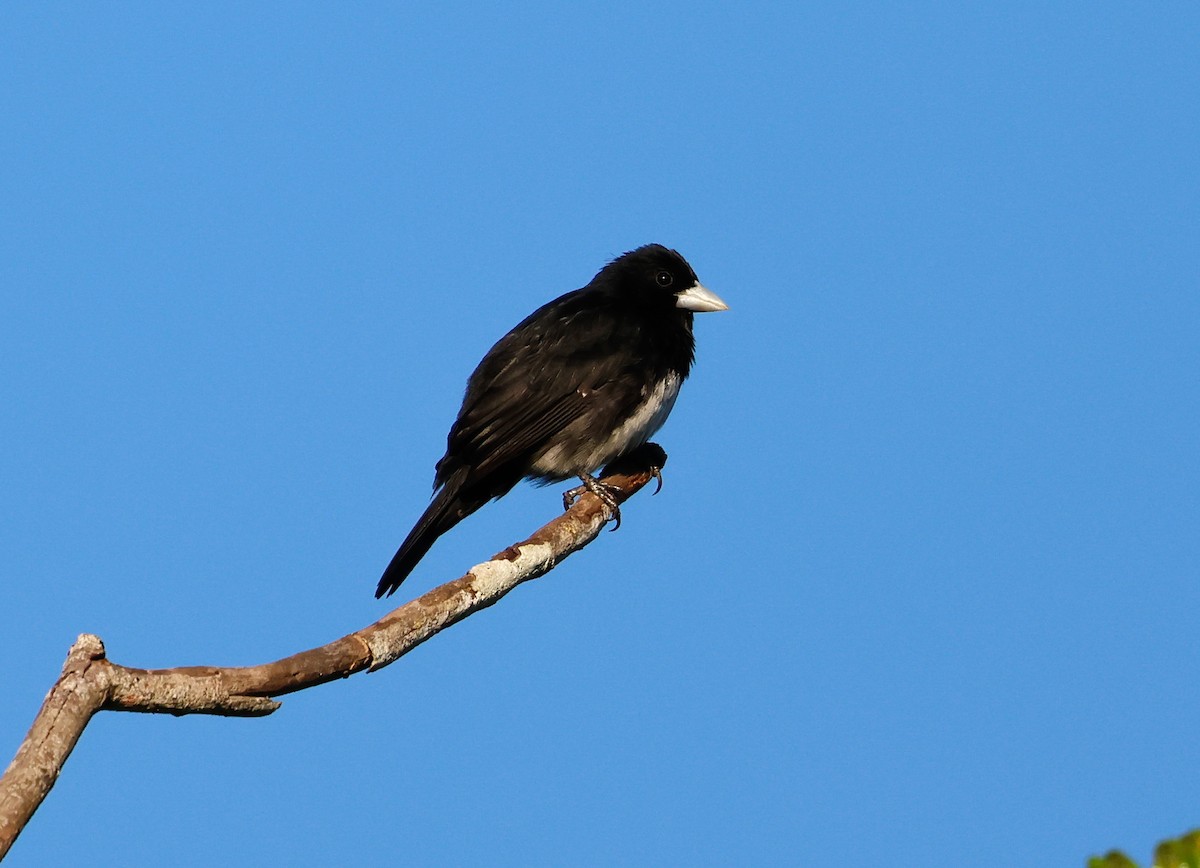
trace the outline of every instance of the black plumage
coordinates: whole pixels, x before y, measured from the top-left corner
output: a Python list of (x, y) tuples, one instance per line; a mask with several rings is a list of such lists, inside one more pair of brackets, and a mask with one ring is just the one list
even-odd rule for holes
[(492, 347), (469, 378), (462, 406), (448, 436), (446, 453), (436, 465), (433, 500), (400, 547), (379, 582), (376, 596), (393, 593), (440, 536), (487, 502), (508, 492), (524, 477), (546, 484), (576, 476), (604, 498), (591, 473), (647, 440), (664, 422), (694, 359), (693, 312), (726, 310), (725, 302), (702, 286), (681, 254), (654, 243), (625, 254), (609, 263), (584, 287), (557, 298), (532, 313)]

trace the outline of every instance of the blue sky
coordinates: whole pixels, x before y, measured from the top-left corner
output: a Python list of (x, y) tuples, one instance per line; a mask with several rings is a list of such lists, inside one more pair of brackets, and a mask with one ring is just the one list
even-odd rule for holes
[[(721, 7), (647, 2), (588, 9), (553, 4), (237, 4), (7, 7), (0, 34), (0, 570), (6, 590), (0, 612), (0, 736), (12, 754), (78, 632), (101, 634), (113, 659), (134, 666), (260, 663), (338, 637), (385, 614), (371, 590), (423, 505), (467, 374), (493, 341), (540, 303), (585, 283), (608, 258), (651, 240), (677, 247), (733, 310), (697, 318), (698, 364), (659, 440), (670, 455), (663, 493), (630, 502), (622, 529), (382, 672), (295, 695), (264, 721), (100, 715), (10, 856), (11, 865), (215, 864), (862, 864), (1081, 865), (1086, 855), (1118, 845), (1143, 860), (1156, 840), (1197, 827), (1198, 694), (1200, 342), (1200, 11), (1191, 3), (743, 4)], [(410, 597), (484, 559), (557, 513), (558, 492), (523, 486), (444, 537), (401, 590)]]

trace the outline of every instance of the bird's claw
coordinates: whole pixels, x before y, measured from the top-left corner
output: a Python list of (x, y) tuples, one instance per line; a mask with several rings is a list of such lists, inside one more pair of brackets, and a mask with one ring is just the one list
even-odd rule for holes
[(606, 520), (614, 520), (615, 524), (609, 531), (616, 531), (621, 525), (621, 513), (614, 493), (620, 490), (616, 487), (608, 485), (590, 476), (580, 476), (583, 484), (567, 491), (563, 495), (564, 509), (570, 509), (576, 500), (585, 493), (589, 492), (595, 495), (603, 504), (608, 514)]
[(656, 480), (656, 488), (652, 495), (657, 495), (662, 490), (663, 484), (663, 479), (661, 469), (660, 467), (653, 467), (651, 470), (652, 477)]

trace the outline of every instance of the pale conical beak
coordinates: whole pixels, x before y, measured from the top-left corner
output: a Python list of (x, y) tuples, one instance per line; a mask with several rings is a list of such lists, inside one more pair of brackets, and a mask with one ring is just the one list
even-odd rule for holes
[(687, 289), (677, 294), (676, 307), (696, 312), (715, 312), (729, 310), (728, 306), (721, 298), (701, 284), (697, 283)]

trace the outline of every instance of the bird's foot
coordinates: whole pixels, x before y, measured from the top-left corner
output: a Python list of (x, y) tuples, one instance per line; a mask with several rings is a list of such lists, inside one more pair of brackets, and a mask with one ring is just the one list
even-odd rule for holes
[(590, 492), (600, 499), (608, 514), (605, 520), (615, 520), (615, 525), (609, 530), (614, 531), (620, 527), (621, 521), (620, 510), (615, 495), (620, 489), (602, 482), (587, 474), (579, 476), (583, 484), (577, 487), (564, 492), (563, 497), (564, 509), (570, 509), (576, 500), (585, 493)]

